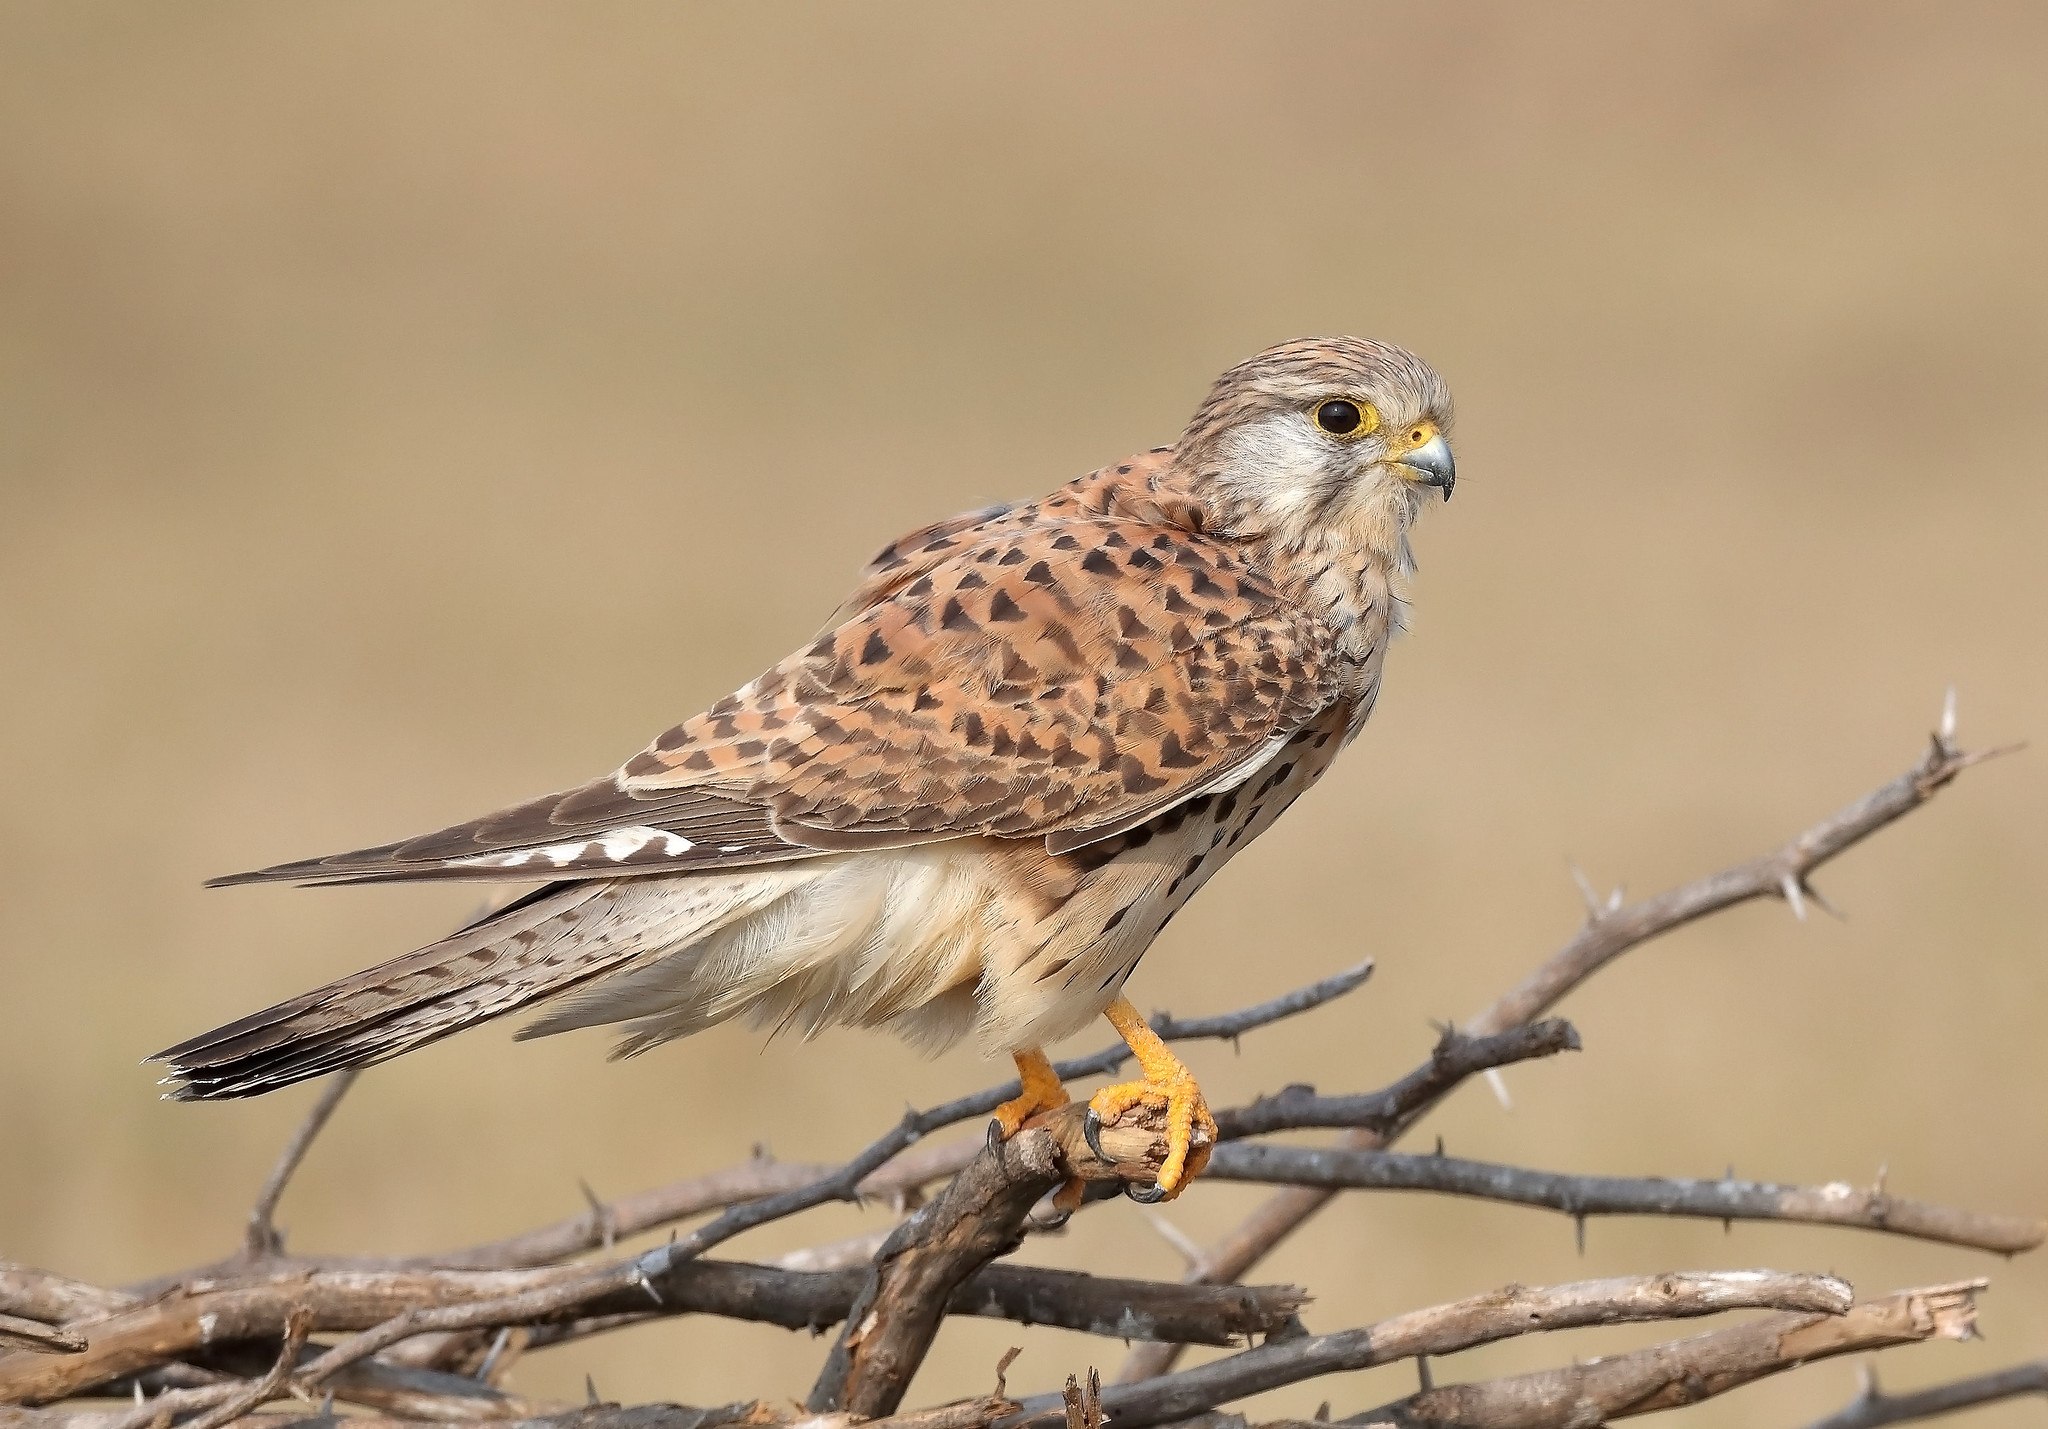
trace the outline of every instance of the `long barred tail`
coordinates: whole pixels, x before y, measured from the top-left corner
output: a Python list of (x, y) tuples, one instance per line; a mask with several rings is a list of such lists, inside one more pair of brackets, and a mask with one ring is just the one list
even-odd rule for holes
[(148, 1058), (169, 1065), (168, 1096), (180, 1100), (224, 1099), (256, 1095), (334, 1071), (374, 1064), (597, 977), (648, 951), (665, 921), (674, 933), (673, 910), (659, 908), (630, 884), (584, 882), (549, 887), (424, 948), (210, 1031)]

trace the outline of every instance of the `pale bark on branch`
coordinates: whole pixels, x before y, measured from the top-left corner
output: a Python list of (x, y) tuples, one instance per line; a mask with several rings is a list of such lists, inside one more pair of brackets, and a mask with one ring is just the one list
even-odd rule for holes
[[(1140, 1429), (1185, 1418), (1231, 1400), (1325, 1374), (1364, 1369), (1411, 1357), (1440, 1355), (1531, 1332), (1694, 1317), (1745, 1308), (1796, 1310), (1810, 1315), (1839, 1316), (1854, 1304), (1849, 1286), (1830, 1276), (1760, 1271), (1675, 1273), (1648, 1277), (1589, 1281), (1545, 1288), (1509, 1287), (1490, 1294), (1397, 1316), (1364, 1328), (1276, 1341), (1193, 1368), (1102, 1390), (1102, 1408), (1117, 1429)], [(1005, 1429), (1059, 1429), (1061, 1404), (1052, 1396), (1026, 1399), (1018, 1415), (1004, 1422)]]
[(1818, 1359), (1937, 1338), (1968, 1339), (1974, 1332), (1974, 1296), (1982, 1281), (1909, 1290), (1858, 1305), (1841, 1315), (1781, 1314), (1632, 1352), (1501, 1379), (1433, 1388), (1338, 1423), (1403, 1429), (1585, 1429), (1608, 1421), (1685, 1406)]

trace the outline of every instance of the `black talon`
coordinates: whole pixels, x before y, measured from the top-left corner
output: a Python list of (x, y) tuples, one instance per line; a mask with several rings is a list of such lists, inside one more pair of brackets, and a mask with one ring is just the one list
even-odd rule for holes
[(996, 1151), (1004, 1142), (1003, 1128), (1001, 1119), (992, 1117), (987, 1127), (986, 1140), (987, 1148), (991, 1151)]
[(1167, 1192), (1156, 1183), (1145, 1185), (1133, 1182), (1126, 1182), (1123, 1186), (1123, 1194), (1134, 1202), (1145, 1205), (1157, 1204), (1167, 1199)]
[(1100, 1140), (1103, 1124), (1097, 1112), (1091, 1106), (1085, 1115), (1083, 1130), (1084, 1141), (1095, 1156), (1104, 1161), (1112, 1161), (1103, 1148)]
[(1051, 1217), (1034, 1223), (1035, 1229), (1044, 1232), (1056, 1231), (1065, 1227), (1074, 1215), (1074, 1211), (1056, 1209)]

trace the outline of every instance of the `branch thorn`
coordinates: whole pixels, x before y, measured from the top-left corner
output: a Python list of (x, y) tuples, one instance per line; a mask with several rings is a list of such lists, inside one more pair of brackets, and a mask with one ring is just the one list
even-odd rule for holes
[(1602, 901), (1582, 868), (1574, 861), (1568, 865), (1570, 873), (1582, 897), (1588, 923), (1596, 923), (1603, 914)]
[(1783, 896), (1790, 905), (1796, 919), (1802, 922), (1806, 921), (1806, 910), (1804, 894), (1799, 876), (1790, 870), (1781, 875), (1780, 888)]
[(1828, 899), (1809, 883), (1802, 883), (1803, 892), (1807, 899), (1837, 921), (1846, 921), (1846, 915)]
[(1486, 1068), (1484, 1075), (1487, 1082), (1504, 1110), (1511, 1111), (1515, 1108), (1504, 1077), (1499, 1068)]
[(491, 1373), (509, 1341), (512, 1331), (512, 1326), (502, 1326), (494, 1337), (484, 1358), (477, 1368), (473, 1377), (481, 1383), (491, 1384)]
[(593, 1228), (599, 1232), (601, 1247), (611, 1250), (615, 1241), (615, 1223), (609, 1209), (596, 1194), (585, 1179), (578, 1177), (577, 1185), (591, 1213)]

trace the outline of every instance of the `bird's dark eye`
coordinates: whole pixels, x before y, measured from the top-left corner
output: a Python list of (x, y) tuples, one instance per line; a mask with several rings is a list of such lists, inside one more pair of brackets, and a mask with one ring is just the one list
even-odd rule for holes
[(1357, 404), (1345, 399), (1330, 399), (1319, 404), (1314, 413), (1316, 424), (1324, 431), (1334, 435), (1347, 436), (1358, 434), (1366, 425), (1366, 419)]

